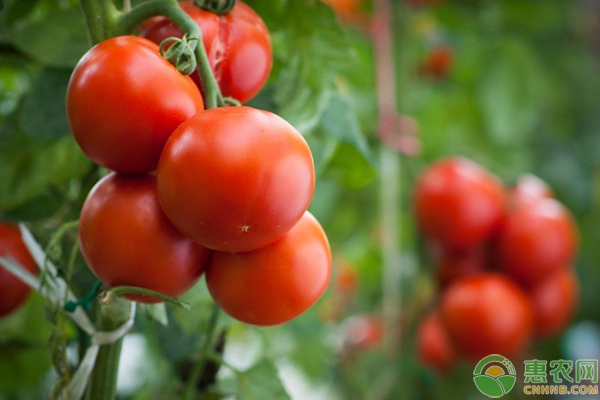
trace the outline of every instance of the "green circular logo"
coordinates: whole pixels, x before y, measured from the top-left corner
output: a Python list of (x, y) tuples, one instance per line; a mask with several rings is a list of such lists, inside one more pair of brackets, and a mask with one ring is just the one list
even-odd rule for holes
[(510, 392), (516, 383), (516, 370), (510, 360), (500, 355), (494, 354), (484, 358), (478, 363), (473, 372), (475, 385), (481, 393), (491, 398), (499, 398)]

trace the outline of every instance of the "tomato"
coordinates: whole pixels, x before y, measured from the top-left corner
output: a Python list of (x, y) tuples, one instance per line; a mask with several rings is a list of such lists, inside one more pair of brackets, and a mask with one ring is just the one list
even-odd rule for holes
[(419, 73), (422, 75), (438, 79), (446, 77), (449, 73), (454, 61), (454, 51), (449, 45), (439, 45), (430, 50), (429, 52), (419, 65)]
[[(35, 262), (24, 243), (18, 226), (5, 222), (0, 222), (0, 257), (10, 257), (30, 272), (36, 275), (37, 271), (37, 267)], [(0, 266), (0, 317), (4, 317), (18, 309), (27, 299), (30, 292), (30, 288), (18, 278), (4, 268)]]
[(441, 299), (440, 307), (442, 320), (457, 350), (469, 358), (477, 360), (489, 354), (501, 354), (509, 358), (519, 355), (528, 345), (532, 336), (534, 328), (534, 316), (532, 304), (527, 295), (514, 283), (506, 277), (490, 273), (483, 273), (463, 278), (450, 286)]
[[(272, 65), (272, 52), (270, 34), (262, 19), (245, 3), (238, 1), (234, 7), (228, 14), (220, 16), (195, 6), (192, 1), (179, 2), (180, 7), (199, 25), (202, 30), (203, 42), (207, 52), (210, 64), (224, 96), (232, 97), (243, 103), (248, 101), (260, 91), (267, 81)], [(145, 22), (141, 29), (140, 35), (158, 44), (168, 37), (182, 37), (181, 30), (165, 17), (156, 17)], [(192, 76), (200, 87), (200, 81), (196, 71)]]
[(357, 315), (350, 317), (343, 322), (345, 341), (347, 345), (353, 348), (363, 350), (369, 350), (377, 347), (381, 345), (383, 341), (383, 325), (381, 319), (375, 316), (366, 314), (364, 315)]
[[(79, 236), (82, 254), (94, 274), (103, 282), (110, 287), (127, 285), (145, 288), (175, 297), (181, 295), (195, 284), (202, 274), (210, 252), (196, 244), (176, 230), (161, 210), (156, 191), (156, 178), (150, 175), (131, 177), (111, 173), (99, 181), (89, 194), (82, 208), (79, 229)], [(130, 295), (126, 297), (145, 303), (157, 303), (158, 299), (147, 296)]]
[(335, 291), (340, 295), (347, 298), (352, 298), (358, 289), (360, 276), (356, 269), (345, 261), (343, 260), (336, 260), (338, 261), (334, 264), (338, 267), (335, 276)]
[(369, 19), (363, 5), (363, 0), (320, 0), (324, 3), (331, 7), (341, 21), (349, 24), (366, 27), (368, 24)]
[(501, 226), (504, 216), (504, 191), (500, 181), (478, 164), (464, 158), (453, 157), (440, 160), (429, 167), (419, 178), (415, 188), (414, 199), (414, 208), (419, 226), (428, 237), (436, 241), (448, 251), (464, 251), (477, 247), (496, 233)]
[(516, 184), (513, 188), (510, 194), (510, 202), (512, 207), (515, 208), (529, 202), (534, 202), (540, 199), (549, 198), (553, 198), (554, 196), (551, 190), (545, 182), (536, 176), (529, 174), (525, 174), (519, 178)]
[(331, 274), (331, 254), (326, 235), (319, 222), (307, 211), (297, 224), (282, 238), (274, 243), (257, 250), (242, 253), (214, 252), (209, 262), (206, 272), (206, 282), (213, 299), (227, 314), (240, 321), (250, 324), (265, 326), (281, 324), (295, 318), (313, 305), (326, 290)]
[(463, 277), (479, 273), (483, 271), (486, 265), (486, 255), (484, 249), (477, 249), (464, 253), (445, 253), (441, 256), (436, 270), (438, 283), (441, 289), (445, 289), (453, 282)]
[(95, 46), (86, 53), (75, 68), (68, 85), (66, 99), (67, 118), (74, 137), (85, 154), (95, 162), (109, 169), (123, 173), (140, 173), (155, 170), (163, 147), (168, 137), (178, 125), (204, 108), (202, 96), (190, 78), (182, 75), (167, 61), (161, 56), (157, 45), (145, 39), (131, 36), (125, 36), (109, 39)]
[(276, 115), (268, 112), (242, 106), (212, 109), (199, 113), (181, 125), (172, 135), (166, 145), (158, 167), (158, 192), (161, 204), (168, 217), (180, 231), (198, 243), (213, 250), (240, 252), (258, 249), (280, 238), (295, 225), (307, 209), (313, 195), (315, 179), (313, 162), (310, 150), (304, 138), (288, 123)]
[(572, 318), (578, 303), (579, 293), (579, 281), (574, 271), (570, 268), (565, 268), (558, 271), (534, 287), (531, 292), (532, 301), (534, 306), (536, 321), (536, 334), (542, 337), (551, 337), (560, 334), (568, 325)]
[(542, 199), (536, 202), (522, 205), (509, 214), (505, 225), (498, 239), (497, 248), (497, 257), (500, 265), (505, 271), (519, 282), (527, 286), (535, 284), (556, 271), (571, 264), (575, 255), (578, 245), (578, 235), (577, 228), (569, 212), (558, 201), (551, 199)]
[(457, 361), (457, 355), (452, 343), (437, 311), (429, 314), (421, 321), (417, 330), (417, 356), (421, 363), (427, 367), (437, 371), (442, 372), (449, 370)]

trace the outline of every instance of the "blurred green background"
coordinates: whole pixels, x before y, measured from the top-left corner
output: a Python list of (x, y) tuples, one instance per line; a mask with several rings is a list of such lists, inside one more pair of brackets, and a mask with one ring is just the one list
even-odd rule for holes
[[(373, 8), (370, 3), (359, 4), (354, 19), (337, 15), (323, 2), (305, 0), (247, 1), (262, 17), (273, 35), (274, 67), (267, 87), (249, 104), (278, 113), (299, 129), (311, 146), (319, 178), (311, 209), (327, 231), (334, 255), (333, 281), (326, 295), (302, 317), (282, 326), (270, 328), (250, 327), (221, 316), (219, 326), (229, 329), (223, 358), (241, 372), (222, 369), (208, 399), (235, 393), (239, 399), (286, 399), (283, 387), (293, 399), (484, 399), (472, 383), (472, 364), (465, 363), (444, 377), (427, 370), (416, 360), (414, 331), (419, 320), (437, 300), (430, 262), (422, 256), (422, 245), (412, 219), (410, 199), (415, 178), (431, 162), (445, 155), (463, 155), (475, 160), (511, 184), (523, 173), (532, 173), (544, 179), (575, 217), (582, 237), (576, 269), (582, 283), (580, 306), (572, 326), (561, 338), (535, 344), (525, 358), (554, 359), (600, 358), (600, 241), (600, 0), (451, 0), (416, 6), (397, 0), (393, 1), (393, 52), (398, 112), (417, 122), (422, 151), (416, 156), (395, 155), (394, 184), (390, 186), (389, 172), (382, 171), (381, 157), (389, 157), (376, 136), (378, 117), (373, 38), (365, 24)], [(43, 244), (63, 222), (76, 219), (87, 192), (103, 172), (85, 158), (70, 135), (64, 109), (64, 94), (72, 68), (89, 46), (80, 8), (75, 0), (5, 0), (0, 15), (0, 218), (26, 222)], [(168, 307), (169, 327), (139, 316), (135, 332), (126, 340), (120, 382), (120, 399), (174, 399), (198, 348), (207, 322), (210, 300), (203, 282), (184, 297), (195, 306), (188, 312)], [(52, 355), (59, 351), (51, 338), (58, 332), (44, 315), (43, 300), (34, 294), (23, 309), (0, 323), (0, 400), (43, 399), (57, 378), (52, 369)], [(382, 272), (382, 221), (391, 222), (381, 211), (381, 192), (396, 187), (398, 220), (390, 223), (399, 229), (398, 260), (392, 268), (400, 275), (398, 311), (402, 324), (397, 333), (398, 348), (392, 351), (377, 343), (369, 347), (349, 346), (354, 329), (347, 319), (357, 315), (379, 315), (386, 300)], [(425, 57), (440, 44), (450, 48), (454, 59), (440, 78), (418, 72)], [(83, 296), (94, 280), (80, 259), (74, 279), (74, 292)], [(522, 366), (515, 360), (518, 386), (504, 398), (524, 398)], [(77, 331), (67, 330), (69, 361), (77, 361)]]

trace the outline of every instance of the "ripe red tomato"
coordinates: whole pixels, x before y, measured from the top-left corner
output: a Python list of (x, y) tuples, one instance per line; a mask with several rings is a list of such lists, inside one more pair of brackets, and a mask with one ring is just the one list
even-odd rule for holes
[(319, 222), (307, 211), (297, 224), (281, 239), (269, 245), (253, 251), (238, 253), (214, 252), (209, 262), (206, 272), (206, 282), (213, 299), (230, 316), (245, 323), (264, 326), (281, 324), (295, 318), (313, 305), (326, 290), (331, 274), (331, 254), (326, 235)]
[[(202, 28), (203, 42), (207, 52), (210, 64), (224, 96), (232, 97), (243, 103), (248, 101), (260, 91), (267, 81), (272, 65), (272, 54), (270, 34), (262, 19), (245, 3), (238, 1), (234, 7), (228, 14), (220, 16), (195, 6), (192, 1), (179, 2), (180, 7)], [(182, 37), (181, 30), (165, 17), (156, 17), (145, 22), (141, 29), (140, 35), (158, 44), (168, 37)], [(196, 71), (192, 76), (200, 87), (200, 81)]]
[(123, 36), (109, 39), (95, 46), (87, 52), (75, 67), (68, 86), (66, 100), (67, 115), (70, 127), (77, 142), (85, 154), (95, 162), (107, 168), (123, 173), (140, 173), (155, 170), (163, 147), (168, 137), (178, 125), (204, 108), (202, 96), (190, 78), (182, 75), (167, 61), (161, 56), (157, 45), (145, 39), (131, 36)]
[[(156, 179), (152, 176), (129, 177), (111, 173), (98, 182), (87, 197), (82, 209), (79, 230), (79, 236), (82, 254), (94, 274), (103, 282), (111, 287), (125, 285), (145, 288), (175, 297), (181, 295), (195, 284), (203, 272), (209, 252), (181, 234), (169, 221), (161, 209), (156, 192)], [(146, 303), (157, 303), (158, 299), (146, 296), (130, 295), (130, 299)]]
[[(35, 262), (22, 240), (20, 231), (18, 226), (4, 222), (0, 222), (0, 257), (10, 257), (33, 274), (37, 274), (37, 267)], [(18, 278), (0, 266), (0, 317), (3, 317), (18, 309), (26, 300), (30, 292), (30, 288)]]
[(363, 350), (369, 350), (377, 347), (381, 345), (383, 341), (383, 326), (382, 321), (378, 317), (371, 315), (355, 315), (345, 320), (343, 324), (345, 340), (345, 343), (352, 348)]
[(438, 79), (446, 77), (450, 71), (454, 61), (454, 51), (449, 45), (440, 45), (428, 51), (429, 52), (419, 65), (419, 73), (422, 75)]
[(501, 267), (519, 282), (527, 286), (532, 285), (544, 279), (558, 270), (572, 264), (578, 244), (578, 235), (577, 228), (569, 212), (558, 201), (551, 199), (542, 199), (536, 202), (522, 205), (509, 214), (504, 227), (498, 239), (497, 248), (497, 256)]
[(441, 160), (435, 163), (422, 173), (416, 185), (414, 197), (414, 207), (418, 224), (426, 236), (438, 242), (447, 251), (464, 251), (477, 247), (497, 232), (501, 226), (504, 215), (504, 190), (499, 180), (479, 165), (465, 158), (452, 157)]
[(421, 322), (417, 331), (417, 356), (421, 363), (427, 367), (440, 372), (448, 371), (457, 361), (457, 356), (452, 343), (437, 311), (435, 311), (426, 316)]
[(570, 268), (566, 268), (558, 271), (534, 287), (531, 291), (532, 302), (534, 306), (536, 321), (536, 334), (542, 337), (551, 337), (560, 334), (568, 325), (574, 313), (578, 303), (579, 293), (579, 281), (574, 271)]
[(534, 316), (533, 309), (530, 299), (517, 285), (507, 278), (489, 272), (464, 278), (450, 286), (441, 299), (441, 316), (444, 324), (457, 350), (468, 357), (477, 360), (487, 355), (497, 353), (510, 358), (518, 355), (528, 346), (534, 330)]
[(512, 207), (516, 208), (524, 204), (546, 198), (553, 198), (554, 196), (551, 190), (545, 182), (536, 176), (529, 174), (525, 174), (519, 178), (516, 184), (513, 188), (510, 195), (510, 202)]
[(464, 277), (482, 272), (486, 265), (486, 255), (484, 249), (475, 249), (465, 253), (443, 253), (437, 266), (437, 277), (438, 283), (441, 289), (446, 289), (451, 283)]
[(271, 243), (280, 238), (293, 227), (307, 209), (313, 195), (315, 179), (311, 152), (305, 140), (289, 123), (272, 113), (242, 106), (213, 109), (199, 113), (181, 125), (172, 135), (165, 146), (158, 168), (158, 192), (161, 204), (168, 217), (181, 232), (203, 246), (215, 250), (236, 252), (254, 250)]

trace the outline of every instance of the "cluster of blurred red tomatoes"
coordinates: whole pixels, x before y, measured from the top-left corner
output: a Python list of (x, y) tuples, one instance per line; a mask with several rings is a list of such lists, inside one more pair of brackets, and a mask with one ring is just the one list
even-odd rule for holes
[(440, 294), (436, 309), (422, 320), (417, 332), (417, 353), (423, 364), (440, 371), (448, 370), (461, 359), (477, 359), (495, 353), (508, 357), (520, 357), (534, 339), (554, 337), (562, 332), (569, 323), (577, 306), (579, 294), (579, 282), (573, 268), (579, 240), (577, 228), (568, 210), (554, 198), (552, 192), (543, 181), (533, 175), (524, 175), (509, 189), (505, 188), (500, 180), (481, 166), (467, 159), (455, 157), (443, 159), (433, 164), (422, 173), (416, 185), (414, 195), (414, 212), (419, 227), (426, 239), (427, 252), (434, 263)]

